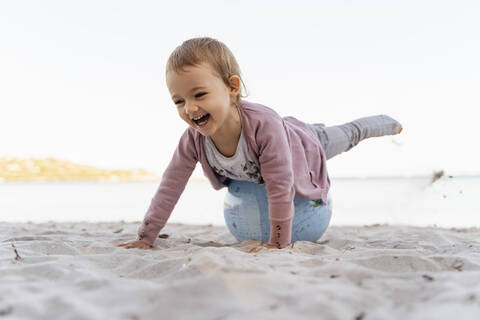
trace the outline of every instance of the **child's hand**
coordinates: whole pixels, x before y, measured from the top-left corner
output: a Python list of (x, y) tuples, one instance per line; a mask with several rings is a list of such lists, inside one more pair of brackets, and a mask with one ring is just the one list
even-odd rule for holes
[(258, 252), (263, 249), (265, 248), (268, 249), (280, 249), (286, 247), (286, 246), (280, 248), (275, 245), (274, 245), (267, 243), (262, 242), (258, 247), (251, 248), (248, 252), (249, 253)]
[(133, 240), (135, 241), (131, 241), (123, 243), (118, 244), (117, 247), (123, 247), (127, 249), (131, 248), (148, 249), (153, 247), (143, 241), (139, 240)]

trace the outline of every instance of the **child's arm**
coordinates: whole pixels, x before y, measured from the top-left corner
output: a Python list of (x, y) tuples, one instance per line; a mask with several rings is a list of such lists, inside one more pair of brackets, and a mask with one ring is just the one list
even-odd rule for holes
[(291, 241), (291, 236), (292, 224), (294, 213), (294, 207), (293, 200), (295, 195), (293, 166), (292, 161), (291, 152), (283, 122), (281, 118), (272, 118), (267, 121), (263, 121), (256, 135), (259, 148), (259, 160), (261, 169), (261, 173), (264, 180), (268, 198), (270, 225), (270, 235), (269, 244), (274, 245), (278, 248), (285, 248)]
[(165, 225), (172, 211), (183, 191), (193, 171), (198, 160), (197, 154), (194, 143), (193, 130), (187, 129), (182, 136), (170, 162), (162, 177), (161, 182), (153, 198), (142, 223), (138, 229), (136, 240), (119, 245), (128, 248), (132, 247), (137, 248), (145, 248), (152, 247), (157, 236), (160, 231)]

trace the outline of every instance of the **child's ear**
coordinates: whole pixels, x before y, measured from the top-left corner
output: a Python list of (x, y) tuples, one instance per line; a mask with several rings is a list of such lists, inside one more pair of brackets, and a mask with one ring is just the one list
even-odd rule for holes
[(240, 85), (241, 81), (239, 76), (235, 75), (233, 75), (229, 78), (230, 88), (230, 94), (236, 96), (240, 91)]

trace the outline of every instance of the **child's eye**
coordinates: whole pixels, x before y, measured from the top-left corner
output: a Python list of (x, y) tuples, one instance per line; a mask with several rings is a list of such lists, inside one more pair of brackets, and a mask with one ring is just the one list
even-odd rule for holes
[[(195, 96), (195, 98), (199, 98), (207, 94), (206, 92), (200, 92), (201, 93), (197, 93)], [(183, 103), (183, 100), (176, 100), (178, 101), (174, 101), (174, 104), (178, 105), (179, 104)]]

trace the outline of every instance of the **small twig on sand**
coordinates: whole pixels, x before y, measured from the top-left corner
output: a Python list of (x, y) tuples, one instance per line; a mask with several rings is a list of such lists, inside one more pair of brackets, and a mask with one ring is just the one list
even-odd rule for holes
[(14, 248), (14, 252), (16, 256), (15, 259), (16, 260), (22, 260), (22, 259), (18, 253), (17, 249), (16, 248), (13, 243), (13, 242), (11, 243), (13, 250)]

